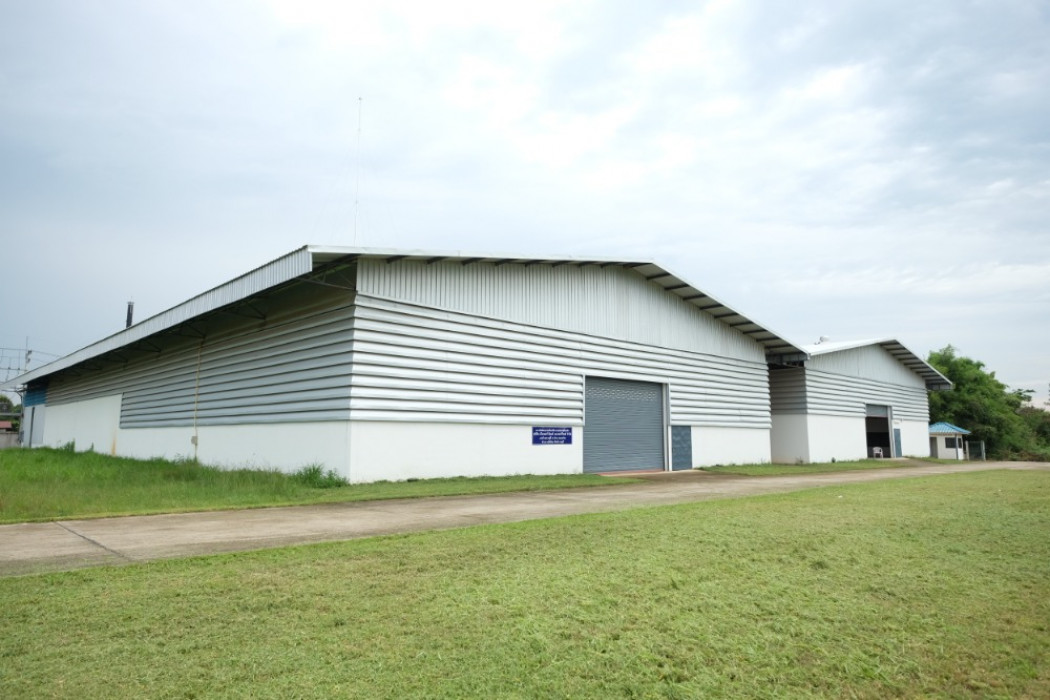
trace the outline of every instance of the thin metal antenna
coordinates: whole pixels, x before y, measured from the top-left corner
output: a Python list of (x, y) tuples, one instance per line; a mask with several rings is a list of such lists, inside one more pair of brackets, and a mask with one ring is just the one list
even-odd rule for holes
[(361, 130), (362, 116), (363, 98), (359, 96), (358, 124), (357, 135), (357, 169), (355, 187), (354, 212), (354, 224), (353, 245), (357, 246), (358, 239), (357, 235), (358, 227), (359, 203), (359, 196), (361, 173)]

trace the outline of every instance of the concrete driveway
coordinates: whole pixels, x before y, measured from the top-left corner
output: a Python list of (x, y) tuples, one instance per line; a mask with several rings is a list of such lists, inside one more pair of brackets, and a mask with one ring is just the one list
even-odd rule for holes
[(520, 521), (714, 499), (793, 491), (824, 486), (996, 469), (1050, 470), (1049, 463), (983, 462), (945, 465), (916, 462), (900, 468), (777, 477), (749, 477), (711, 474), (698, 471), (643, 474), (644, 483), (538, 492), (361, 502), (354, 503), (30, 523), (0, 526), (0, 576), (23, 575), (105, 565), (117, 565), (169, 558), (258, 549), (306, 543), (354, 539), (382, 535)]

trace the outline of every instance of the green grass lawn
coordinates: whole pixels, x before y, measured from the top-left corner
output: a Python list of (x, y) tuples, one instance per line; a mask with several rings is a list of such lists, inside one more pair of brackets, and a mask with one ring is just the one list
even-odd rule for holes
[(1050, 697), (1050, 473), (1002, 471), (942, 476), (817, 489), (787, 494), (492, 526), (0, 580), (0, 697), (491, 698)]
[(750, 476), (771, 476), (879, 469), (894, 468), (903, 468), (915, 466), (920, 460), (899, 461), (888, 460), (864, 459), (866, 460), (843, 461), (824, 463), (794, 464), (773, 464), (767, 463), (743, 465), (723, 465), (701, 468), (705, 471), (715, 473), (745, 475)]
[(290, 475), (260, 470), (222, 470), (188, 462), (125, 459), (99, 454), (40, 448), (0, 450), (0, 523), (167, 512), (193, 511), (316, 503), (488, 493), (617, 485), (631, 480), (587, 474), (572, 475), (457, 478), (347, 485), (316, 473)]

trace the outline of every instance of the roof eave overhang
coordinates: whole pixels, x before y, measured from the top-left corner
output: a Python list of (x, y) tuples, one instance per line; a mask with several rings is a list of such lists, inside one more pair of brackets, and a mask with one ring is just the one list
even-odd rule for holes
[(932, 366), (901, 343), (895, 339), (886, 339), (877, 343), (899, 361), (918, 375), (925, 381), (927, 390), (932, 391), (947, 391), (953, 388), (953, 383)]

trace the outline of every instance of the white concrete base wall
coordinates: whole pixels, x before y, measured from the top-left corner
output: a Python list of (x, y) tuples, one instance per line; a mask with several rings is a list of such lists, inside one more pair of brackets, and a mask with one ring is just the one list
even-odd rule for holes
[(961, 460), (965, 459), (965, 453), (963, 448), (948, 448), (945, 443), (947, 436), (939, 435), (941, 436), (932, 436), (930, 441), (934, 443), (931, 449), (931, 456), (940, 459), (954, 459)]
[(357, 421), (351, 423), (350, 450), (350, 482), (361, 483), (383, 480), (398, 480), (458, 476), (583, 473), (582, 426), (573, 426), (572, 445), (532, 445), (532, 426), (441, 423), (388, 422)]
[(119, 438), (118, 454), (122, 456), (146, 459), (157, 457), (168, 459), (192, 459), (195, 455), (192, 439), (194, 432), (192, 427), (163, 427), (159, 428), (138, 428), (121, 430)]
[(203, 464), (226, 468), (245, 468), (274, 469), (291, 472), (316, 463), (347, 479), (349, 425), (341, 420), (309, 423), (255, 424), (221, 426), (199, 426), (196, 453), (192, 441), (193, 427), (146, 428), (120, 430), (119, 454), (142, 458), (156, 457), (175, 458), (195, 457)]
[(734, 464), (770, 463), (770, 430), (761, 428), (732, 428), (693, 426), (692, 431), (693, 467)]
[(771, 442), (771, 458), (773, 462), (785, 464), (806, 463), (810, 462), (809, 453), (808, 424), (807, 416), (802, 414), (773, 414), (772, 419)]
[(925, 421), (901, 421), (900, 425), (896, 425), (896, 420), (894, 427), (901, 429), (901, 438), (902, 456), (921, 457), (930, 457), (929, 426)]
[(867, 439), (864, 417), (827, 416), (810, 414), (808, 418), (809, 454), (809, 462), (817, 463), (830, 462), (833, 458), (837, 461), (867, 459)]
[(119, 428), (121, 395), (115, 395), (73, 403), (48, 406), (43, 445), (58, 447), (74, 441), (77, 452), (90, 450), (114, 455), (147, 459), (155, 457), (174, 459), (195, 457), (204, 464), (229, 468), (272, 468), (293, 472), (307, 465), (318, 464), (345, 477), (349, 474), (349, 424), (345, 421), (217, 426), (198, 426), (196, 450), (192, 439), (195, 433), (193, 427), (175, 427), (123, 429)]
[[(532, 445), (532, 426), (371, 421), (264, 424), (217, 426), (178, 427), (120, 429), (120, 395), (48, 407), (44, 444), (57, 447), (74, 440), (77, 449), (140, 458), (196, 458), (204, 464), (229, 468), (274, 468), (290, 472), (315, 463), (356, 483), (455, 476), (583, 473), (582, 426), (573, 426), (572, 445)], [(693, 466), (770, 462), (771, 458), (769, 429), (692, 427)]]
[(121, 398), (120, 394), (82, 401), (70, 404), (50, 405), (46, 407), (47, 419), (44, 425), (43, 446), (58, 447), (74, 442), (76, 451), (93, 451), (106, 454), (118, 454), (118, 442)]

